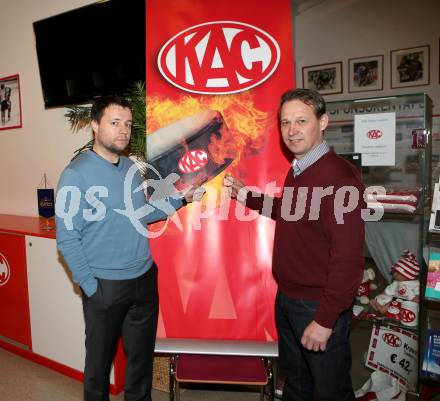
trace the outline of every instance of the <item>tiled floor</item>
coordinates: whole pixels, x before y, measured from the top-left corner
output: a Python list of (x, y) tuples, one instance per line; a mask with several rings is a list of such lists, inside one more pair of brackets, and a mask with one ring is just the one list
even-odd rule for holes
[[(0, 400), (5, 401), (82, 401), (82, 384), (76, 381), (51, 370), (24, 359), (2, 349), (0, 349)], [(238, 391), (218, 391), (204, 388), (184, 391), (181, 397), (181, 401), (218, 401), (222, 400), (235, 401), (250, 401), (259, 399), (258, 393), (246, 390)], [(164, 392), (153, 390), (153, 401), (164, 401), (168, 400), (168, 394)], [(111, 397), (111, 401), (123, 401), (123, 394), (116, 397)]]
[[(0, 350), (0, 400), (9, 401), (82, 401), (82, 384), (74, 380), (1, 349)], [(182, 393), (181, 401), (246, 401), (259, 400), (258, 390), (248, 388), (200, 386), (193, 385)], [(371, 324), (364, 322), (354, 322), (351, 336), (352, 348), (352, 377), (354, 390), (360, 388), (372, 372), (364, 366), (364, 356), (368, 348), (371, 331)], [(153, 401), (168, 401), (168, 394), (161, 391), (153, 390)], [(111, 401), (123, 401), (123, 394), (115, 397), (111, 397)], [(384, 283), (379, 281), (379, 286), (383, 287)]]
[[(82, 401), (82, 387), (81, 383), (1, 349), (0, 350), (0, 399), (6, 401)], [(181, 401), (246, 401), (259, 400), (259, 393), (249, 388), (228, 387), (216, 388), (205, 386), (194, 386), (182, 393)], [(353, 356), (353, 384), (355, 388), (360, 387), (369, 377), (370, 371), (363, 367), (363, 355), (367, 348), (371, 329), (367, 324), (359, 324), (354, 328), (352, 336)], [(168, 394), (154, 389), (153, 396), (153, 401), (168, 401)], [(124, 396), (111, 397), (111, 401), (122, 401)]]

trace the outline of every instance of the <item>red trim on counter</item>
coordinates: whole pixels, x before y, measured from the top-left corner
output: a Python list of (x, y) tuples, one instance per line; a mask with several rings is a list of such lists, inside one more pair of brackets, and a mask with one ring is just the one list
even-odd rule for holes
[(42, 228), (46, 226), (46, 219), (38, 217), (11, 215), (0, 214), (0, 232), (10, 233), (15, 234), (30, 235), (40, 237), (55, 239), (56, 237), (55, 223), (54, 219), (49, 219), (49, 225), (55, 227), (51, 230), (45, 230)]

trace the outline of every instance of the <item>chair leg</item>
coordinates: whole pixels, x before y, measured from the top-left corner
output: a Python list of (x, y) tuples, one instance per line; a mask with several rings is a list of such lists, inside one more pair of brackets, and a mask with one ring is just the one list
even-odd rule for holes
[(176, 381), (175, 391), (176, 393), (176, 401), (180, 401), (180, 386), (178, 381)]
[(174, 401), (175, 395), (175, 386), (176, 382), (175, 377), (175, 357), (173, 354), (170, 358), (169, 377), (169, 399), (170, 401)]
[(176, 379), (176, 374), (178, 359), (178, 354), (176, 354), (171, 356), (170, 361), (169, 382), (170, 398), (169, 396), (170, 401), (180, 401), (180, 388), (179, 383)]
[(267, 390), (268, 398), (269, 401), (274, 401), (275, 395), (275, 387), (273, 369), (272, 363), (270, 359), (267, 359), (265, 362), (267, 373), (268, 381), (266, 386)]
[(174, 401), (175, 397), (174, 396), (174, 378), (173, 380), (170, 376), (170, 380), (169, 395), (169, 399), (170, 401)]

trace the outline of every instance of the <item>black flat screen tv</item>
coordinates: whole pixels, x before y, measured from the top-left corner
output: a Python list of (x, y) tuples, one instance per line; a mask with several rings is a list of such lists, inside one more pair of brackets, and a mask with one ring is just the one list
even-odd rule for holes
[(146, 31), (145, 0), (108, 0), (99, 2), (38, 21), (33, 23), (39, 68), (45, 106), (49, 107), (69, 105), (87, 102), (104, 95), (125, 93), (136, 81), (145, 81), (146, 61)]

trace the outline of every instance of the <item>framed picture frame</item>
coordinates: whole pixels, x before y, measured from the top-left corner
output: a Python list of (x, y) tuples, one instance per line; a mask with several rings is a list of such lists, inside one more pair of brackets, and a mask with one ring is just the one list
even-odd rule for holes
[(423, 46), (393, 50), (391, 52), (391, 88), (399, 88), (429, 85), (430, 81), (430, 47), (428, 44)]
[(308, 66), (304, 66), (302, 70), (303, 88), (317, 90), (320, 94), (325, 95), (337, 94), (343, 92), (342, 73), (342, 62), (334, 62), (332, 63)]
[(383, 90), (383, 65), (384, 55), (374, 55), (370, 56), (355, 58), (350, 58), (348, 61), (348, 74), (349, 78), (348, 91), (351, 93), (355, 92), (374, 91)]
[(0, 79), (0, 107), (1, 113), (0, 130), (4, 130), (18, 128), (22, 128), (22, 121), (21, 98), (19, 76), (18, 74), (1, 78)]

